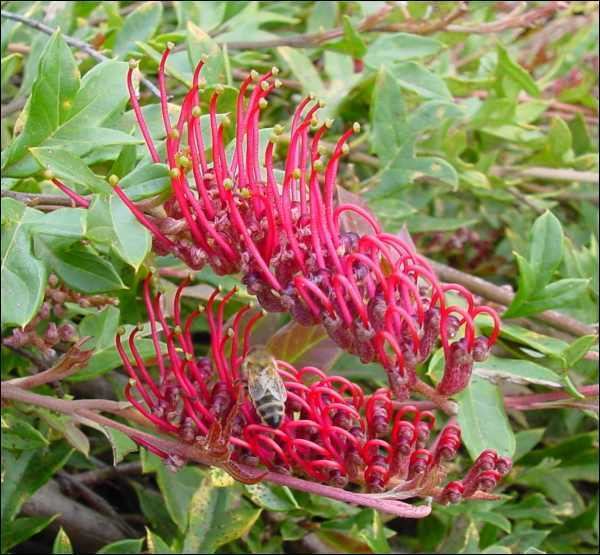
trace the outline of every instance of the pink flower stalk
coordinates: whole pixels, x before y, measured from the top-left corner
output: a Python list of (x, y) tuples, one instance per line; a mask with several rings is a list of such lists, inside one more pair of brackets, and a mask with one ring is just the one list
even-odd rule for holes
[[(197, 309), (183, 322), (178, 304), (185, 282), (178, 287), (173, 306), (173, 325), (169, 325), (161, 307), (161, 295), (151, 296), (149, 276), (144, 283), (144, 294), (156, 356), (157, 373), (152, 373), (145, 365), (135, 346), (136, 329), (128, 338), (133, 360), (125, 352), (119, 335), (115, 343), (131, 380), (125, 392), (127, 398), (159, 431), (177, 436), (184, 443), (204, 446), (215, 428), (225, 432), (225, 447), (215, 454), (215, 460), (231, 462), (228, 468), (241, 481), (247, 477), (238, 468), (263, 466), (273, 473), (301, 476), (306, 479), (340, 488), (352, 484), (370, 492), (380, 493), (390, 489), (396, 499), (431, 496), (443, 504), (489, 492), (510, 469), (510, 461), (491, 451), (483, 452), (463, 479), (442, 485), (461, 444), (460, 430), (456, 424), (448, 423), (432, 442), (430, 438), (435, 422), (434, 414), (409, 405), (395, 408), (389, 389), (383, 388), (367, 398), (358, 385), (341, 376), (329, 376), (316, 367), (305, 367), (299, 370), (284, 361), (277, 361), (278, 369), (288, 394), (282, 425), (276, 429), (262, 423), (243, 386), (242, 363), (249, 350), (252, 327), (263, 314), (248, 315), (249, 307), (242, 308), (233, 318), (230, 327), (224, 324), (225, 306), (235, 291), (230, 291), (216, 307), (216, 290), (208, 301), (206, 315), (211, 335), (211, 357), (195, 358), (190, 331), (194, 320), (202, 311)], [(140, 437), (139, 442), (174, 465), (182, 464)], [(160, 351), (160, 331), (166, 346), (166, 355)]]
[[(164, 205), (164, 217), (145, 215), (113, 179), (114, 190), (153, 236), (155, 250), (161, 254), (173, 253), (195, 270), (208, 263), (218, 275), (242, 273), (242, 281), (266, 311), (288, 311), (300, 325), (322, 324), (334, 341), (342, 348), (360, 357), (363, 362), (378, 361), (386, 368), (394, 395), (401, 400), (407, 399), (416, 382), (416, 368), (441, 341), (445, 358), (445, 371), (437, 393), (446, 396), (457, 393), (468, 384), (474, 361), (484, 360), (499, 334), (499, 318), (490, 307), (476, 305), (472, 295), (462, 286), (440, 284), (429, 264), (407, 241), (383, 231), (375, 218), (358, 204), (336, 204), (336, 178), (340, 159), (348, 150), (347, 140), (361, 127), (356, 123), (338, 139), (327, 161), (320, 143), (332, 122), (319, 122), (315, 114), (322, 105), (310, 96), (301, 101), (292, 118), (283, 175), (279, 181), (275, 175), (274, 148), (281, 142), (278, 128), (266, 147), (263, 160), (259, 158), (259, 118), (270, 92), (279, 85), (276, 68), (261, 76), (253, 71), (241, 84), (237, 102), (234, 149), (228, 158), (224, 136), (228, 120), (217, 121), (217, 105), (222, 88), (216, 87), (209, 100), (210, 138), (203, 137), (200, 124), (199, 77), (203, 61), (196, 67), (191, 88), (184, 98), (177, 121), (172, 123), (168, 111), (164, 68), (171, 49), (166, 48), (158, 72), (164, 128), (166, 160), (170, 170), (173, 195)], [(133, 65), (128, 72), (128, 85), (134, 113), (153, 161), (161, 160), (143, 116), (132, 83)], [(342, 230), (342, 219), (348, 212), (365, 221), (372, 233), (360, 235)], [(493, 319), (494, 329), (490, 337), (476, 336), (475, 319), (485, 313)], [(448, 304), (445, 294), (450, 291), (462, 300), (458, 304)], [(212, 161), (206, 160), (205, 149), (212, 151)]]

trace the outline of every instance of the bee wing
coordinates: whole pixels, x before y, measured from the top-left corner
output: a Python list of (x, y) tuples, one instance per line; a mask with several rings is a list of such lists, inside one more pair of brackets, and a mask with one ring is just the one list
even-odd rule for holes
[(282, 402), (285, 402), (287, 398), (287, 391), (284, 384), (282, 379), (277, 371), (276, 367), (270, 367), (269, 370), (271, 374), (269, 381), (269, 392), (277, 399)]
[(264, 368), (258, 373), (250, 373), (248, 377), (248, 391), (252, 399), (261, 399), (269, 394), (278, 400), (284, 402), (287, 398), (287, 391), (275, 367), (269, 366)]
[(264, 372), (250, 372), (247, 379), (248, 385), (248, 391), (251, 398), (255, 400), (260, 399), (266, 395), (268, 391), (269, 387), (268, 378)]

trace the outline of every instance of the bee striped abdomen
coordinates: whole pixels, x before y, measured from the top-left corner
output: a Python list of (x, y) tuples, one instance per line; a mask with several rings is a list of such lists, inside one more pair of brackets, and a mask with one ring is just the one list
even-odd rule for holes
[(285, 406), (283, 402), (277, 399), (271, 394), (268, 394), (260, 399), (255, 400), (255, 407), (262, 421), (267, 425), (273, 428), (278, 428), (281, 424), (284, 416)]

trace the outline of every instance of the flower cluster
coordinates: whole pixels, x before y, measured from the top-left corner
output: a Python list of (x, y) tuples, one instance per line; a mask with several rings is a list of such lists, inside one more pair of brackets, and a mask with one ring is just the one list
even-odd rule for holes
[[(164, 205), (163, 217), (147, 215), (127, 197), (115, 178), (110, 178), (117, 194), (153, 236), (155, 251), (174, 254), (195, 270), (208, 263), (218, 275), (241, 273), (243, 282), (266, 311), (288, 311), (300, 325), (322, 324), (334, 341), (341, 347), (366, 362), (377, 360), (385, 367), (396, 399), (407, 400), (416, 380), (415, 370), (441, 339), (445, 357), (445, 371), (437, 393), (446, 396), (458, 392), (468, 384), (474, 362), (485, 359), (499, 332), (499, 319), (490, 307), (476, 306), (472, 295), (460, 285), (441, 284), (425, 259), (417, 254), (407, 240), (383, 231), (370, 213), (356, 204), (336, 203), (336, 177), (341, 157), (349, 151), (348, 140), (360, 127), (356, 124), (338, 139), (327, 161), (321, 140), (331, 125), (331, 121), (319, 122), (315, 114), (322, 105), (310, 96), (301, 101), (292, 117), (282, 178), (277, 178), (274, 162), (275, 146), (282, 143), (282, 128), (277, 127), (260, 160), (259, 116), (268, 103), (267, 97), (279, 84), (276, 67), (262, 76), (253, 71), (241, 84), (237, 101), (235, 137), (231, 154), (227, 153), (225, 138), (228, 119), (218, 119), (217, 107), (222, 88), (216, 87), (209, 100), (210, 138), (204, 138), (200, 124), (199, 77), (204, 60), (198, 64), (175, 125), (170, 121), (165, 82), (165, 64), (170, 51), (169, 46), (161, 59), (158, 73), (162, 114), (166, 137), (166, 158), (170, 172), (173, 195)], [(134, 64), (127, 75), (132, 106), (153, 162), (161, 160), (143, 116), (133, 85)], [(349, 213), (363, 220), (371, 232), (361, 235), (343, 230), (343, 221)], [(476, 336), (475, 318), (485, 313), (495, 321), (491, 337)], [(449, 305), (445, 297), (449, 290), (462, 301)], [(205, 157), (207, 148), (212, 152), (212, 162)]]
[(109, 304), (116, 304), (118, 300), (102, 295), (87, 296), (71, 289), (60, 283), (57, 275), (51, 274), (48, 279), (48, 285), (45, 291), (44, 300), (38, 312), (27, 325), (22, 328), (14, 328), (9, 336), (3, 339), (3, 345), (14, 348), (32, 348), (40, 352), (45, 359), (52, 360), (56, 355), (55, 347), (61, 343), (73, 343), (78, 340), (75, 326), (69, 322), (58, 324), (52, 320), (53, 316), (59, 319), (64, 318), (66, 311), (65, 303), (75, 303), (84, 308), (95, 307), (102, 307)]
[[(358, 385), (341, 376), (329, 376), (315, 366), (298, 369), (283, 361), (277, 361), (278, 371), (287, 391), (287, 398), (282, 425), (276, 429), (263, 424), (243, 387), (242, 364), (248, 353), (252, 328), (263, 312), (252, 314), (249, 307), (243, 308), (234, 315), (229, 326), (224, 323), (225, 306), (233, 290), (215, 307), (216, 290), (207, 302), (206, 316), (211, 335), (211, 357), (195, 358), (190, 327), (203, 309), (194, 310), (184, 322), (181, 318), (180, 298), (185, 282), (180, 285), (175, 296), (173, 310), (173, 325), (169, 325), (161, 304), (161, 295), (152, 296), (149, 276), (144, 283), (144, 295), (156, 354), (157, 378), (145, 365), (135, 346), (136, 330), (129, 337), (131, 360), (117, 336), (117, 347), (131, 379), (126, 389), (126, 397), (158, 430), (178, 436), (184, 443), (204, 445), (215, 424), (226, 433), (228, 445), (223, 459), (240, 464), (235, 477), (244, 480), (244, 474), (239, 468), (263, 465), (273, 472), (299, 475), (311, 480), (341, 488), (351, 483), (375, 494), (391, 490), (398, 499), (431, 496), (441, 503), (455, 502), (493, 489), (500, 478), (510, 470), (511, 461), (491, 451), (484, 451), (463, 479), (444, 484), (448, 471), (448, 462), (454, 459), (461, 444), (460, 430), (456, 424), (448, 423), (433, 441), (429, 440), (436, 421), (432, 412), (418, 410), (415, 406), (394, 402), (388, 389), (384, 388), (367, 397)], [(141, 444), (173, 463), (169, 454), (142, 440)], [(161, 350), (161, 331), (166, 347), (166, 355)]]

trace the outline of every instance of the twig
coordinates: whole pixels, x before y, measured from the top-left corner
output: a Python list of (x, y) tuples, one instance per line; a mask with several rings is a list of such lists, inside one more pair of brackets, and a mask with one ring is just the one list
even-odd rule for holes
[(59, 470), (56, 475), (58, 482), (64, 484), (65, 490), (69, 497), (78, 496), (85, 500), (86, 505), (100, 513), (112, 518), (115, 522), (128, 536), (134, 536), (135, 530), (120, 518), (119, 514), (115, 510), (112, 505), (86, 485), (80, 482), (73, 476), (63, 470)]
[(2, 341), (2, 346), (9, 349), (20, 356), (28, 360), (39, 370), (45, 370), (48, 368), (48, 364), (44, 360), (23, 348), (13, 346), (5, 342), (5, 338)]
[[(553, 408), (546, 403), (551, 403), (559, 400), (568, 399), (576, 401), (569, 392), (563, 391), (555, 391), (547, 393), (506, 396), (504, 398), (504, 405), (507, 409), (520, 410), (539, 410)], [(392, 400), (394, 407), (401, 408), (408, 405), (415, 406), (419, 411), (435, 409), (439, 407), (432, 401), (416, 401), (412, 400), (403, 402)], [(581, 386), (578, 390), (580, 394), (589, 399), (599, 396), (599, 384)]]
[(7, 51), (13, 53), (25, 54), (29, 54), (31, 51), (31, 46), (21, 43), (9, 43), (7, 46)]
[[(272, 39), (253, 41), (235, 41), (219, 42), (218, 37), (215, 39), (219, 44), (226, 45), (228, 49), (241, 50), (253, 49), (274, 48), (282, 46), (288, 46), (302, 48), (312, 47), (343, 36), (344, 32), (342, 26), (328, 31), (323, 31), (315, 33), (307, 33), (294, 35)], [(379, 21), (389, 14), (393, 7), (385, 5), (380, 11), (367, 17), (360, 22), (357, 27), (359, 31), (368, 31), (373, 29)]]
[(447, 30), (451, 32), (474, 34), (485, 34), (496, 33), (510, 29), (517, 28), (527, 28), (533, 26), (538, 20), (547, 18), (559, 10), (568, 7), (568, 2), (551, 1), (546, 3), (540, 7), (524, 12), (527, 6), (527, 2), (520, 2), (515, 9), (505, 17), (489, 23), (470, 25), (459, 25), (453, 24), (447, 26)]
[(75, 207), (75, 202), (65, 196), (47, 194), (27, 193), (9, 190), (1, 190), (0, 196), (14, 199), (24, 203), (28, 206), (37, 206), (42, 204), (46, 205), (57, 206)]
[[(0, 16), (9, 19), (23, 23), (25, 25), (49, 35), (53, 35), (57, 29), (48, 26), (34, 19), (22, 15), (9, 12), (4, 10), (0, 10)], [(102, 62), (112, 59), (99, 52), (87, 43), (81, 40), (62, 33), (64, 41), (71, 46), (84, 52), (97, 61)], [(139, 78), (144, 84), (155, 96), (160, 98), (160, 92), (156, 86), (145, 77)]]
[[(547, 404), (553, 402), (565, 399), (573, 399), (571, 395), (567, 392), (561, 391), (556, 391), (547, 393), (515, 396), (505, 398), (505, 405), (507, 409), (522, 410), (536, 410), (548, 408)], [(599, 384), (583, 386), (578, 390), (583, 396), (591, 398), (599, 396)], [(596, 411), (599, 411), (596, 405)]]
[[(462, 272), (444, 264), (435, 261), (429, 260), (435, 271), (443, 281), (458, 283), (468, 288), (474, 293), (499, 304), (506, 306), (510, 305), (514, 297), (514, 293), (475, 276)], [(583, 323), (573, 318), (559, 312), (549, 310), (533, 315), (531, 317), (549, 325), (554, 328), (576, 336), (593, 335), (598, 333), (597, 328)]]
[[(97, 14), (99, 15), (89, 18), (88, 22), (90, 26), (94, 26), (107, 20), (108, 16), (105, 14)], [(139, 7), (138, 3), (135, 2), (119, 10), (119, 14), (122, 16), (130, 13)]]
[(435, 389), (418, 379), (414, 388), (417, 392), (426, 397), (433, 403), (435, 407), (442, 410), (449, 415), (456, 415), (458, 411), (458, 407), (456, 403), (438, 394)]
[[(202, 455), (202, 451), (187, 444), (156, 436), (136, 429), (101, 415), (94, 410), (122, 414), (122, 403), (102, 400), (89, 400), (69, 401), (33, 393), (3, 382), (1, 389), (2, 398), (44, 407), (54, 411), (70, 415), (84, 423), (88, 421), (116, 429), (133, 438), (139, 438), (154, 445), (162, 451), (205, 465), (209, 465), (214, 462)], [(431, 509), (428, 505), (416, 506), (399, 501), (378, 499), (368, 495), (344, 490), (318, 483), (311, 482), (290, 476), (271, 472), (267, 472), (262, 479), (270, 482), (341, 501), (370, 507), (406, 518), (422, 518), (430, 515)], [(256, 472), (255, 468), (239, 464), (240, 469), (249, 473)]]
[(459, 1), (458, 6), (437, 21), (421, 21), (415, 22), (410, 20), (400, 23), (395, 23), (379, 26), (372, 30), (383, 32), (405, 32), (422, 35), (426, 35), (447, 29), (451, 23), (465, 15), (468, 11), (468, 3), (464, 1)]
[(23, 97), (17, 97), (8, 103), (1, 106), (0, 115), (1, 119), (5, 119), (12, 114), (22, 109), (26, 105), (27, 98)]
[[(33, 393), (2, 382), (2, 398), (44, 407), (54, 411), (69, 414), (83, 423), (87, 421), (116, 429), (133, 438), (138, 438), (155, 446), (163, 452), (179, 456), (185, 460), (190, 460), (206, 466), (215, 463), (206, 458), (200, 450), (187, 444), (146, 433), (98, 414), (95, 410), (102, 410), (115, 413), (122, 413), (122, 403), (100, 400), (67, 401)], [(261, 476), (263, 480), (344, 502), (366, 506), (406, 518), (423, 518), (430, 514), (431, 508), (426, 505), (411, 505), (398, 500), (382, 499), (366, 494), (357, 493), (297, 478), (289, 475), (268, 472)], [(547, 394), (521, 396), (504, 399), (507, 407), (523, 410), (544, 408), (544, 402), (568, 399), (570, 394), (564, 392), (555, 392)], [(598, 384), (579, 389), (582, 394), (593, 397), (598, 395)], [(253, 467), (239, 466), (242, 471), (257, 471)]]
[(492, 166), (492, 172), (498, 175), (517, 174), (522, 177), (530, 177), (558, 181), (569, 181), (587, 183), (598, 183), (600, 176), (598, 172), (584, 171), (580, 171), (568, 169), (537, 167), (522, 168), (510, 167)]
[(86, 365), (92, 355), (92, 350), (83, 351), (79, 349), (90, 337), (85, 337), (76, 342), (52, 367), (31, 376), (7, 380), (5, 383), (25, 389), (30, 389), (44, 384), (61, 380), (79, 371), (82, 367)]
[(60, 525), (63, 527), (77, 552), (83, 552), (94, 553), (99, 549), (109, 543), (124, 539), (127, 537), (117, 521), (93, 510), (84, 504), (75, 501), (61, 493), (58, 482), (51, 480), (43, 486), (28, 500), (23, 505), (23, 514), (30, 516), (50, 516), (59, 515), (51, 525), (51, 529), (56, 533)]
[[(467, 2), (460, 1), (456, 8), (440, 19), (433, 21), (406, 21), (401, 23), (385, 24), (379, 23), (391, 10), (390, 6), (386, 6), (378, 12), (365, 18), (357, 26), (358, 32), (409, 32), (414, 34), (427, 35), (447, 28), (450, 23), (467, 13)], [(309, 34), (307, 33), (256, 41), (236, 41), (220, 42), (221, 45), (226, 44), (229, 49), (239, 50), (276, 48), (282, 46), (287, 46), (301, 48), (307, 48), (314, 47), (326, 42), (342, 37), (344, 33), (343, 28), (339, 27), (326, 31)]]
[[(489, 23), (469, 25), (459, 25), (452, 23), (467, 13), (467, 2), (459, 2), (457, 7), (440, 19), (433, 21), (418, 21), (408, 20), (400, 23), (376, 24), (366, 22), (368, 18), (358, 25), (358, 30), (362, 32), (405, 32), (421, 35), (427, 35), (444, 30), (472, 34), (484, 34), (495, 33), (514, 28), (529, 28), (540, 20), (550, 16), (560, 9), (566, 7), (567, 2), (550, 2), (546, 5), (523, 13), (527, 3), (522, 2), (518, 7), (502, 19)], [(325, 32), (306, 34), (301, 34), (258, 41), (231, 41), (226, 43), (229, 49), (254, 49), (273, 48), (281, 46), (288, 46), (302, 48), (314, 47), (326, 42), (343, 36), (343, 28), (336, 28)]]
[(533, 202), (524, 194), (515, 187), (509, 187), (507, 190), (517, 199), (530, 208), (535, 212), (540, 215), (544, 213), (544, 209), (537, 205)]
[(113, 466), (109, 466), (81, 473), (71, 476), (81, 483), (88, 485), (93, 485), (119, 476), (134, 475), (140, 474), (142, 471), (142, 466), (140, 462), (132, 462), (128, 463), (124, 463)]

